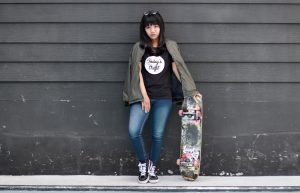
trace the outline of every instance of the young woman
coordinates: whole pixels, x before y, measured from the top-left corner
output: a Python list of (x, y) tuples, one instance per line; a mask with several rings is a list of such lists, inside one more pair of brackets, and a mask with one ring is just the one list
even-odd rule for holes
[[(154, 183), (158, 182), (158, 178), (156, 174), (156, 167), (160, 158), (160, 153), (162, 145), (165, 127), (172, 107), (172, 101), (182, 101), (184, 97), (200, 95), (181, 55), (177, 43), (170, 40), (166, 40), (164, 34), (165, 30), (163, 18), (158, 11), (148, 11), (144, 13), (140, 23), (140, 41), (135, 44), (132, 49), (129, 60), (128, 73), (125, 82), (123, 93), (123, 99), (126, 104), (130, 105), (129, 130), (129, 136), (135, 152), (139, 161), (139, 175), (138, 179), (140, 183)], [(144, 125), (150, 114), (151, 118), (151, 135), (152, 135), (150, 155), (146, 154), (142, 133)]]

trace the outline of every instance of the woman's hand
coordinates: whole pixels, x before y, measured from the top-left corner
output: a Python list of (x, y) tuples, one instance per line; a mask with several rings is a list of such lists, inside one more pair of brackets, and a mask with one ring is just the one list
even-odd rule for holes
[(199, 93), (193, 96), (194, 100), (198, 101), (196, 100), (202, 100), (202, 95)]
[(144, 98), (142, 102), (141, 101), (142, 109), (145, 113), (148, 113), (149, 112), (151, 107), (150, 100), (148, 96), (144, 97)]
[[(201, 110), (202, 106), (197, 106), (200, 108), (195, 109), (196, 111), (196, 116), (197, 118), (201, 118), (203, 114), (202, 113), (202, 108)], [(199, 93), (197, 93), (197, 94), (193, 96), (193, 99), (197, 102), (202, 100), (202, 95)], [(183, 115), (183, 110), (181, 109), (178, 111), (178, 114), (181, 118)]]
[(202, 105), (200, 105), (199, 106), (199, 101), (201, 103), (200, 104), (201, 104), (203, 103), (201, 102), (200, 101), (202, 101), (202, 95), (199, 93), (197, 94), (194, 96), (193, 97), (194, 99), (198, 104), (198, 108), (200, 108), (196, 111), (196, 115), (197, 119), (202, 119), (203, 114)]

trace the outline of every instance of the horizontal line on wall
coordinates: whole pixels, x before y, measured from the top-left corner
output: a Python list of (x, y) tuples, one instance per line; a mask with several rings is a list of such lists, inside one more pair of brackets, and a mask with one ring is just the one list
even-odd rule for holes
[(207, 0), (203, 1), (197, 0), (199, 1), (176, 1), (170, 2), (156, 1), (148, 2), (150, 1), (143, 2), (139, 1), (133, 2), (124, 2), (120, 1), (115, 2), (109, 1), (104, 2), (90, 1), (84, 1), (80, 2), (74, 1), (54, 1), (50, 2), (34, 1), (36, 2), (22, 1), (23, 0), (12, 2), (11, 0), (9, 1), (4, 1), (0, 2), (0, 4), (147, 4), (151, 5), (156, 4), (252, 4), (257, 4), (262, 5), (264, 4), (268, 5), (272, 4), (279, 5), (296, 5), (300, 4), (299, 2), (291, 1), (293, 0), (288, 1), (284, 1), (284, 0), (276, 2), (258, 1), (253, 1), (249, 0), (245, 2), (237, 1), (229, 1), (225, 2), (221, 0), (217, 1), (211, 1)]
[[(68, 24), (115, 24), (139, 24), (139, 22), (125, 22), (115, 21), (117, 22), (109, 21), (104, 21), (94, 22), (96, 21), (86, 22), (81, 21), (75, 22), (64, 21), (60, 22), (51, 22), (47, 21), (43, 22), (39, 21), (27, 22), (20, 22), (18, 21), (14, 22), (10, 22), (12, 21), (6, 22), (0, 21), (0, 25), (3, 24), (55, 24), (59, 25)], [(269, 25), (299, 25), (300, 23), (291, 23), (270, 23), (266, 22), (264, 23), (258, 22), (260, 23), (254, 22), (250, 23), (238, 22), (170, 22), (166, 21), (163, 23), (168, 24), (203, 24), (210, 25), (208, 24), (215, 25), (224, 25), (228, 24), (233, 25), (254, 25), (252, 24), (260, 25), (264, 25), (268, 24)]]
[[(200, 83), (211, 84), (216, 84), (214, 83), (221, 84), (229, 84), (227, 83), (234, 84), (299, 84), (300, 82), (281, 82), (271, 81), (273, 82), (265, 81), (267, 82), (261, 81), (251, 81), (253, 82), (247, 81), (195, 81), (196, 84), (202, 84)], [(8, 80), (10, 81), (0, 81), (0, 85), (2, 83), (88, 83), (86, 84), (93, 83), (109, 83), (122, 84), (125, 82), (123, 81), (68, 81), (70, 80), (64, 81), (42, 81), (14, 81)]]
[[(50, 21), (44, 22), (39, 21), (25, 22), (18, 22), (20, 21), (12, 22), (13, 21), (5, 22), (1, 21), (0, 24), (0, 25), (3, 24), (139, 24), (139, 22), (118, 22), (120, 21), (112, 22), (113, 21), (107, 22), (93, 22), (95, 21), (90, 22), (86, 21), (84, 22), (80, 21), (76, 22), (62, 22), (58, 21), (48, 22)], [(280, 22), (272, 22), (274, 23), (266, 22), (223, 22), (165, 22), (165, 24), (213, 24), (211, 25), (218, 24), (241, 24), (241, 25), (254, 24), (260, 25), (260, 24), (264, 25), (266, 24), (273, 25), (271, 24), (278, 25), (298, 25), (300, 24), (300, 20), (299, 22), (284, 22), (286, 23)]]
[(17, 81), (13, 80), (15, 81), (0, 81), (0, 85), (2, 83), (115, 83), (120, 84), (118, 83), (122, 83), (125, 81), (60, 81), (62, 80), (58, 81)]
[[(46, 45), (44, 44), (53, 45), (59, 45), (57, 44), (66, 45), (76, 45), (80, 44), (85, 45), (132, 45), (136, 43), (137, 42), (133, 42), (123, 43), (125, 42), (117, 43), (112, 43), (90, 42), (0, 42), (0, 46), (1, 44), (5, 45), (9, 44), (10, 45), (16, 44), (21, 45), (30, 45), (34, 44), (39, 45)], [(189, 42), (185, 43), (186, 42), (176, 42), (180, 45), (184, 45), (182, 44), (189, 45), (193, 45), (197, 44), (202, 45), (206, 44), (209, 45), (297, 45), (299, 44), (300, 46), (300, 42), (298, 43), (251, 43), (247, 42), (231, 43), (230, 42), (226, 43), (205, 43), (197, 42), (193, 43)]]
[[(53, 61), (55, 62), (51, 61), (0, 61), (0, 64), (6, 63), (10, 64), (9, 63), (33, 63), (52, 64), (85, 64), (102, 63), (119, 63), (126, 64), (129, 62), (127, 61)], [(280, 62), (276, 61), (272, 62), (267, 61), (259, 62), (248, 62), (243, 61), (239, 62), (235, 61), (229, 62), (218, 61), (214, 62), (210, 61), (198, 61), (200, 62), (194, 61), (190, 61), (187, 63), (192, 64), (205, 64), (209, 63), (216, 64), (229, 64), (227, 63), (234, 64), (287, 64), (285, 63), (292, 64), (300, 64), (300, 60), (299, 62), (292, 62), (294, 61), (288, 62)]]
[[(228, 135), (221, 136), (215, 135), (210, 137), (217, 138), (233, 138), (242, 137), (253, 136), (258, 138), (259, 137), (273, 135), (283, 135), (290, 134), (299, 135), (300, 133), (300, 132), (294, 131), (283, 131), (279, 132), (268, 132), (262, 133), (246, 134), (230, 135), (226, 136)], [(210, 136), (210, 134), (205, 135), (208, 136)], [(256, 101), (252, 101), (251, 103), (255, 102)]]
[[(266, 63), (274, 64), (278, 63), (279, 65), (280, 63), (284, 64), (288, 63), (289, 64), (300, 64), (300, 61), (295, 62), (283, 61), (277, 62), (279, 61), (267, 61), (269, 62), (261, 61), (256, 61), (252, 62), (244, 61), (206, 61), (191, 61), (185, 60), (186, 63), (193, 64), (210, 63), (214, 64), (215, 63), (221, 64), (225, 63), (236, 64), (234, 63), (241, 64), (239, 63), (248, 64), (246, 63), (251, 64), (251, 63), (258, 64), (268, 64)], [(55, 63), (59, 64), (66, 63), (72, 64), (70, 63), (106, 63), (122, 63), (126, 64), (129, 62), (127, 61), (102, 61), (98, 60), (92, 61), (10, 61), (5, 61), (1, 60), (0, 63), (0, 64), (3, 63)]]

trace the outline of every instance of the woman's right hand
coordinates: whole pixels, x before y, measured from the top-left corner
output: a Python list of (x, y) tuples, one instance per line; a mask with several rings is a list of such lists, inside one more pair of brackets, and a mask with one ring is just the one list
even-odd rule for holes
[(146, 113), (148, 113), (149, 112), (151, 107), (150, 102), (150, 101), (149, 97), (144, 97), (143, 101), (141, 102), (142, 106), (142, 110)]

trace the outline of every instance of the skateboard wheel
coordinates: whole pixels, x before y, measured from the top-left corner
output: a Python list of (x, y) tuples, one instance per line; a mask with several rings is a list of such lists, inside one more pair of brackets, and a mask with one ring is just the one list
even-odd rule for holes
[(193, 164), (196, 168), (199, 164), (197, 160), (195, 160)]
[(183, 110), (179, 110), (178, 113), (178, 115), (182, 117), (183, 115)]

